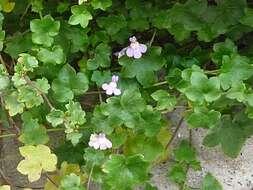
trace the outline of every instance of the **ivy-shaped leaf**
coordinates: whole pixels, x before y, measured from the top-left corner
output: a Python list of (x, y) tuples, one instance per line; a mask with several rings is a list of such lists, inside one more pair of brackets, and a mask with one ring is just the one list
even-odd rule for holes
[(80, 95), (85, 93), (88, 89), (88, 80), (85, 74), (80, 72), (78, 73), (68, 64), (64, 65), (58, 74), (58, 77), (54, 80), (52, 84), (52, 88), (54, 92), (54, 95), (57, 101), (61, 102), (65, 102), (73, 99), (75, 95)]
[(130, 189), (135, 185), (141, 183), (142, 183), (148, 179), (147, 171), (148, 167), (149, 164), (145, 161), (142, 155), (135, 155), (127, 157), (126, 157), (122, 155), (111, 155), (111, 157), (103, 166), (103, 170), (106, 174), (106, 183), (112, 187), (112, 188), (124, 190)]
[(46, 144), (49, 140), (46, 130), (43, 126), (40, 126), (37, 119), (32, 118), (32, 116), (29, 112), (25, 112), (24, 114), (23, 112), (22, 119), (23, 121), (21, 134), (19, 138), (20, 141), (26, 145), (33, 145)]
[(41, 19), (35, 19), (30, 22), (30, 26), (32, 33), (32, 39), (33, 43), (46, 46), (46, 47), (50, 47), (53, 43), (54, 42), (54, 38), (53, 37), (57, 35), (59, 31), (60, 27), (60, 23), (59, 21), (55, 21), (50, 15), (47, 15)]
[(249, 65), (250, 61), (247, 57), (238, 55), (239, 54), (234, 54), (230, 56), (223, 56), (221, 70), (220, 68), (220, 73), (219, 77), (221, 82), (221, 85), (224, 90), (226, 90), (230, 87), (236, 85), (241, 82), (250, 78), (253, 74), (253, 68), (251, 64), (250, 63)]
[(91, 2), (91, 6), (92, 5), (94, 9), (98, 9), (105, 10), (112, 5), (112, 0), (102, 0), (104, 1), (98, 0), (92, 0)]
[(244, 16), (240, 18), (240, 22), (245, 25), (252, 27), (253, 27), (253, 9), (251, 8), (247, 8), (244, 10), (245, 14)]
[(69, 19), (68, 23), (72, 25), (76, 25), (80, 24), (83, 28), (86, 28), (88, 26), (89, 20), (93, 19), (92, 18), (92, 15), (90, 13), (87, 9), (86, 6), (82, 5), (75, 5), (71, 7), (72, 16)]
[(97, 20), (98, 26), (106, 30), (109, 35), (114, 35), (120, 31), (121, 29), (126, 27), (127, 25), (126, 18), (121, 14), (119, 15), (110, 15), (106, 17), (99, 17)]
[(37, 55), (39, 60), (44, 63), (53, 64), (61, 64), (65, 62), (66, 58), (62, 48), (59, 46), (53, 46), (51, 50), (44, 48), (40, 48), (40, 49)]
[(224, 153), (228, 156), (232, 158), (236, 158), (236, 157), (239, 153), (244, 143), (247, 139), (247, 138), (253, 134), (252, 124), (252, 120), (247, 119), (245, 115), (239, 114), (233, 119), (228, 115), (224, 115), (222, 116), (220, 126), (216, 128), (214, 128), (213, 132), (212, 132), (205, 137), (203, 143), (205, 146), (212, 147), (219, 145), (221, 145), (221, 148)]
[(214, 77), (208, 78), (201, 70), (197, 70), (200, 68), (193, 66), (192, 69), (187, 69), (182, 72), (182, 77), (183, 79), (177, 86), (180, 92), (184, 93), (188, 99), (194, 102), (198, 102), (202, 104), (206, 101), (207, 102), (212, 102), (218, 99), (221, 95), (220, 84), (221, 82), (218, 77)]
[(20, 162), (17, 167), (17, 170), (24, 175), (28, 175), (28, 180), (31, 182), (37, 181), (40, 178), (42, 171), (51, 172), (52, 172), (56, 169), (57, 159), (56, 155), (51, 153), (50, 148), (44, 145), (33, 146), (29, 145), (28, 146), (24, 146), (19, 148), (20, 153), (25, 159)]
[(202, 182), (202, 184), (200, 190), (221, 190), (223, 189), (219, 182), (209, 173), (207, 173)]
[(7, 38), (9, 40), (5, 43), (6, 47), (4, 50), (7, 53), (13, 58), (18, 58), (18, 55), (22, 53), (27, 52), (32, 48), (32, 45), (31, 34), (27, 34), (23, 35), (20, 33), (16, 33), (18, 34), (13, 35), (11, 39)]
[(101, 43), (96, 47), (95, 52), (94, 58), (88, 60), (87, 62), (87, 66), (89, 70), (94, 70), (98, 68), (98, 67), (102, 67), (105, 68), (110, 66), (111, 64), (111, 47), (106, 44)]
[(151, 94), (151, 96), (157, 103), (156, 109), (159, 110), (167, 110), (169, 113), (169, 111), (173, 111), (174, 107), (175, 107), (177, 102), (175, 97), (170, 95), (167, 91), (163, 90), (157, 90), (157, 91)]

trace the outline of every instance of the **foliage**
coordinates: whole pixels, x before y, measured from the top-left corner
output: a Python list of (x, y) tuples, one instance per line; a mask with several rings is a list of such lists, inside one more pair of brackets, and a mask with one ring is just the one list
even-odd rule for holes
[[(155, 164), (173, 158), (175, 162), (168, 170), (168, 179), (177, 183), (182, 190), (192, 189), (187, 182), (189, 168), (201, 170), (197, 152), (193, 145), (192, 134), (196, 128), (202, 128), (207, 132), (202, 144), (208, 147), (219, 146), (226, 156), (236, 159), (247, 139), (252, 136), (253, 108), (253, 50), (252, 43), (253, 19), (253, 10), (251, 2), (244, 0), (185, 0), (181, 1), (151, 0), (142, 1), (138, 0), (60, 0), (56, 1), (34, 0), (0, 0), (0, 123), (5, 128), (1, 131), (0, 138), (12, 136), (20, 142), (20, 154), (25, 158), (17, 165), (17, 170), (28, 177), (29, 182), (37, 181), (43, 173), (51, 172), (45, 186), (46, 190), (66, 189), (81, 190), (89, 190), (90, 182), (98, 184), (103, 190), (130, 190), (139, 185), (148, 190), (158, 189), (151, 182), (150, 170)], [(187, 122), (190, 139), (181, 141), (175, 149), (172, 142), (177, 135), (169, 126), (176, 125), (166, 114), (176, 110), (182, 111), (178, 129), (183, 121)], [(198, 189), (222, 189), (221, 184), (208, 172)], [(63, 140), (56, 143), (57, 147), (51, 146), (56, 141), (52, 133), (58, 131)], [(0, 186), (0, 189), (9, 189), (9, 186)]]

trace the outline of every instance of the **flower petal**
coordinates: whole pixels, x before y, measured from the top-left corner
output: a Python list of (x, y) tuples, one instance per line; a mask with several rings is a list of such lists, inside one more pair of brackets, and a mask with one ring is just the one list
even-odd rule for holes
[(147, 46), (144, 44), (140, 44), (140, 49), (141, 53), (145, 53), (147, 50)]
[(104, 83), (102, 86), (103, 91), (104, 90), (107, 90), (109, 86), (107, 83)]
[(134, 53), (134, 58), (137, 59), (141, 58), (142, 55), (140, 51), (139, 50), (135, 50)]
[(116, 95), (117, 96), (121, 94), (121, 90), (117, 88), (113, 90), (115, 91), (113, 92), (115, 96)]
[(128, 47), (126, 53), (127, 56), (129, 57), (133, 57), (134, 53), (134, 50), (130, 47)]

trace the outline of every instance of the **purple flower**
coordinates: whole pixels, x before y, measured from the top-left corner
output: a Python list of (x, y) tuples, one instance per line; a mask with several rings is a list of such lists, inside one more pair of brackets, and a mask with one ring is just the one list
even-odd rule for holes
[(112, 148), (112, 144), (110, 140), (107, 139), (105, 134), (103, 133), (101, 133), (97, 134), (95, 133), (90, 136), (89, 146), (94, 148), (95, 149), (105, 150), (111, 148)]
[(133, 58), (137, 59), (141, 58), (142, 54), (146, 52), (147, 50), (147, 46), (144, 44), (140, 44), (137, 40), (135, 36), (131, 37), (130, 36), (129, 40), (131, 43), (129, 47), (127, 47), (126, 54), (129, 57), (135, 57)]
[(135, 57), (133, 58), (137, 59), (141, 58), (142, 54), (146, 52), (147, 50), (147, 46), (144, 44), (139, 43), (136, 38), (135, 36), (131, 37), (129, 39), (130, 43), (131, 42), (129, 46), (125, 48), (124, 48), (120, 51), (113, 54), (118, 57), (119, 58), (120, 58), (126, 54), (129, 57)]
[(112, 95), (112, 94), (116, 95), (120, 95), (121, 94), (121, 90), (117, 88), (117, 83), (119, 79), (119, 77), (114, 75), (112, 77), (112, 81), (109, 83), (105, 83), (102, 85), (102, 89), (105, 90), (107, 95)]

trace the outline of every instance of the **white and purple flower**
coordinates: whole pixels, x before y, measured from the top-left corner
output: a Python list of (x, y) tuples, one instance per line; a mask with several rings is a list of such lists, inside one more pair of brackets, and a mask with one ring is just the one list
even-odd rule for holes
[(115, 55), (119, 58), (125, 55), (125, 54), (129, 57), (135, 57), (133, 58), (138, 59), (142, 57), (142, 54), (146, 52), (147, 50), (147, 46), (144, 44), (139, 43), (136, 38), (135, 36), (131, 37), (129, 39), (130, 43), (131, 42), (129, 46), (125, 48), (124, 48), (120, 51), (115, 53)]
[(90, 147), (93, 147), (95, 149), (105, 150), (111, 148), (112, 148), (112, 144), (110, 140), (105, 137), (107, 136), (103, 133), (98, 133), (100, 134), (93, 133), (95, 134), (91, 134), (89, 143), (88, 143)]
[(112, 79), (110, 83), (105, 83), (102, 85), (102, 89), (105, 90), (107, 95), (114, 95), (112, 94), (116, 95), (116, 96), (121, 94), (121, 90), (117, 88), (117, 83), (119, 79), (119, 77), (114, 75), (113, 74)]

